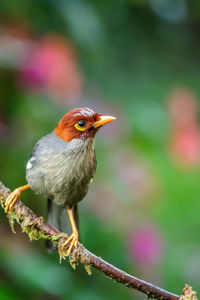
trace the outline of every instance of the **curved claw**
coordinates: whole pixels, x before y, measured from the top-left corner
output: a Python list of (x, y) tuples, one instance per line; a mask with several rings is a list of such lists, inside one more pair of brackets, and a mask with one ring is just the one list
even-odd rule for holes
[(78, 234), (76, 233), (72, 233), (69, 238), (65, 241), (64, 246), (66, 246), (69, 242), (70, 244), (69, 248), (66, 255), (67, 256), (69, 256), (73, 248), (73, 247), (77, 248), (78, 240)]
[(5, 213), (9, 212), (7, 211), (11, 209), (12, 209), (15, 203), (18, 199), (19, 198), (21, 193), (20, 189), (17, 189), (13, 191), (8, 197), (5, 204)]

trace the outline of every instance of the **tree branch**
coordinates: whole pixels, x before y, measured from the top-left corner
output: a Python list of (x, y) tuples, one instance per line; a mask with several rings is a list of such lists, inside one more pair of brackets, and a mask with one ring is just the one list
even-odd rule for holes
[[(128, 287), (133, 288), (145, 294), (150, 298), (153, 298), (161, 300), (178, 300), (179, 296), (164, 290), (160, 288), (142, 280), (130, 275), (119, 269), (113, 266), (107, 262), (88, 251), (83, 245), (79, 243), (78, 248), (74, 250), (70, 258), (70, 262), (74, 268), (78, 260), (83, 264), (84, 264), (89, 274), (90, 271), (90, 266), (92, 266), (100, 271), (117, 282), (124, 284)], [(11, 227), (14, 232), (14, 222), (16, 221), (21, 225), (22, 231), (27, 233), (31, 240), (41, 238), (50, 240), (58, 245), (58, 251), (61, 258), (65, 258), (66, 254), (67, 247), (64, 247), (64, 243), (67, 238), (67, 234), (63, 233), (46, 223), (42, 217), (39, 217), (31, 210), (20, 201), (18, 200), (15, 204), (12, 210), (8, 212), (8, 216)], [(11, 191), (7, 188), (0, 182), (0, 202), (2, 207), (5, 208), (5, 201)]]

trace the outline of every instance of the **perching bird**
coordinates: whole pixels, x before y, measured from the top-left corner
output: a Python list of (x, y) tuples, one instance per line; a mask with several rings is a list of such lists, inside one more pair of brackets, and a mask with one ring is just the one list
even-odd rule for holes
[(48, 219), (51, 224), (61, 230), (63, 226), (63, 212), (67, 210), (72, 229), (72, 233), (67, 240), (65, 244), (71, 243), (66, 254), (68, 255), (71, 253), (73, 246), (77, 247), (78, 240), (79, 236), (76, 221), (73, 215), (72, 208), (77, 207), (78, 202), (82, 200), (88, 192), (89, 184), (93, 177), (96, 167), (96, 158), (94, 148), (94, 138), (96, 133), (101, 126), (117, 119), (111, 116), (103, 116), (88, 108), (78, 108), (70, 111), (61, 119), (54, 131), (40, 139), (35, 146), (26, 167), (26, 179), (28, 184), (18, 188), (11, 193), (6, 201), (5, 212), (11, 210), (23, 190), (30, 188), (37, 194), (44, 196), (48, 199), (49, 203)]

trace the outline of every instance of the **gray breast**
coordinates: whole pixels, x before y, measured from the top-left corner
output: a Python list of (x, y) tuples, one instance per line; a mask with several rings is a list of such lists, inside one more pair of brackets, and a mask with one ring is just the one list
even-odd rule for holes
[(87, 139), (86, 141), (79, 139), (74, 139), (67, 143), (58, 137), (53, 132), (44, 137), (37, 143), (27, 164), (26, 171), (26, 179), (32, 190), (36, 193), (44, 196), (47, 198), (51, 199), (58, 204), (64, 204), (71, 206), (80, 201), (81, 201), (88, 191), (88, 187), (96, 168), (96, 162), (93, 142), (94, 144), (94, 139)]

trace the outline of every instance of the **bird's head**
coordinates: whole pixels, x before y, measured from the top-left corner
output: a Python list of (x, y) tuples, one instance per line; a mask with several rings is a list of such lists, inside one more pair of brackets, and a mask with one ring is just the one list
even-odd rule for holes
[(74, 139), (79, 139), (86, 140), (89, 138), (93, 138), (100, 127), (106, 124), (115, 120), (117, 118), (110, 116), (103, 116), (88, 108), (77, 108), (70, 111), (66, 114), (64, 116), (60, 121), (54, 131), (54, 133), (65, 141), (68, 142)]

